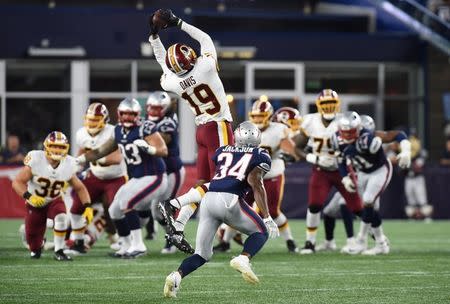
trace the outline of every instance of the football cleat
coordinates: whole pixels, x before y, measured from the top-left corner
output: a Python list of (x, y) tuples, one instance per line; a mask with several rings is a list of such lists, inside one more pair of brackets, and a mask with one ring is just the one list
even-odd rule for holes
[(187, 240), (186, 240), (183, 232), (176, 232), (172, 234), (166, 234), (166, 240), (168, 241), (181, 251), (186, 253), (188, 254), (192, 254), (195, 252), (194, 250)]
[(318, 245), (316, 249), (318, 251), (333, 251), (337, 250), (337, 247), (334, 239), (330, 240), (326, 240), (321, 244)]
[(82, 239), (78, 239), (74, 241), (73, 245), (67, 252), (71, 254), (78, 255), (86, 254), (87, 252), (84, 244), (84, 240)]
[(286, 243), (287, 247), (289, 252), (294, 253), (299, 253), (299, 249), (296, 244), (294, 240), (290, 239), (292, 240), (287, 240)]
[(247, 256), (243, 255), (239, 255), (231, 260), (230, 262), (230, 266), (239, 272), (240, 272), (245, 281), (246, 281), (252, 284), (258, 284), (259, 280), (251, 268), (251, 265)]
[(167, 223), (171, 233), (173, 234), (177, 231), (174, 225), (175, 219), (174, 221), (174, 216), (177, 209), (172, 205), (170, 204), (170, 200), (166, 200), (160, 203), (159, 202), (158, 207), (166, 222)]
[(122, 258), (127, 259), (137, 258), (146, 254), (147, 253), (147, 249), (144, 244), (143, 246), (137, 247), (132, 246), (123, 254)]
[(166, 277), (164, 288), (164, 296), (168, 298), (175, 298), (178, 290), (179, 290), (181, 282), (181, 276), (179, 272), (175, 271), (171, 273)]
[(63, 249), (59, 249), (58, 251), (55, 251), (54, 255), (54, 259), (58, 261), (73, 261), (73, 259), (69, 256), (64, 253)]
[(388, 238), (387, 240), (386, 236), (384, 240), (380, 242), (376, 242), (375, 246), (373, 248), (369, 249), (367, 249), (361, 252), (362, 255), (372, 255), (387, 254), (390, 252), (390, 248)]
[(33, 259), (39, 259), (41, 256), (41, 250), (39, 250), (35, 252), (30, 252), (30, 258)]
[(177, 252), (177, 248), (171, 244), (167, 239), (166, 242), (165, 247), (161, 250), (161, 254), (173, 254)]
[(214, 253), (221, 252), (229, 252), (230, 250), (230, 243), (228, 242), (221, 241), (220, 243), (213, 247), (213, 251)]
[(305, 254), (311, 254), (315, 253), (315, 244), (314, 244), (310, 241), (306, 241), (304, 247), (300, 250), (300, 254), (304, 255)]
[(367, 240), (365, 240), (358, 238), (356, 240), (352, 238), (347, 240), (347, 244), (341, 249), (341, 253), (353, 255), (358, 254), (362, 252), (367, 249)]

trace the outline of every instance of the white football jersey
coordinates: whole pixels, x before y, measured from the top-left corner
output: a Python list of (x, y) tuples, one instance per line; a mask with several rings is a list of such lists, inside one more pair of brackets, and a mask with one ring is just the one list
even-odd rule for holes
[[(322, 117), (320, 113), (314, 113), (303, 116), (303, 121), (301, 125), (301, 128), (303, 131), (309, 138), (307, 145), (312, 148), (313, 153), (319, 156), (320, 155), (331, 157), (335, 157), (338, 155), (333, 148), (331, 142), (331, 138), (338, 130), (336, 117), (326, 128), (322, 121)], [(337, 169), (337, 161), (336, 166), (328, 169)]]
[(44, 151), (40, 150), (33, 150), (28, 153), (24, 160), (24, 164), (30, 167), (32, 172), (32, 178), (27, 185), (27, 191), (33, 195), (37, 195), (45, 198), (47, 204), (48, 203), (62, 195), (63, 188), (66, 184), (76, 173), (77, 167), (75, 158), (69, 155), (60, 161), (60, 164), (55, 168), (52, 167), (46, 157)]
[[(84, 127), (79, 129), (76, 134), (76, 141), (77, 145), (87, 151), (95, 149), (106, 143), (109, 139), (114, 137), (114, 126), (107, 124), (99, 133), (94, 136), (91, 136)], [(102, 165), (97, 162), (90, 162), (90, 170), (97, 178), (105, 180), (106, 179), (112, 179), (120, 177), (126, 175), (126, 163), (122, 160), (121, 164), (113, 165), (107, 165), (109, 166)]]
[(170, 71), (166, 71), (161, 78), (161, 85), (164, 90), (176, 93), (188, 103), (191, 109), (196, 116), (195, 121), (197, 125), (204, 124), (211, 121), (227, 121), (231, 122), (232, 118), (223, 85), (219, 77), (215, 58), (209, 55), (201, 55), (197, 60), (193, 69), (185, 75), (180, 77)]
[(264, 179), (268, 179), (273, 178), (282, 174), (285, 170), (285, 165), (283, 160), (279, 158), (279, 154), (281, 153), (280, 146), (281, 141), (289, 136), (289, 128), (285, 125), (281, 123), (274, 122), (270, 122), (269, 126), (262, 132), (261, 137), (261, 142), (260, 147), (266, 149), (269, 153), (272, 159), (271, 169), (264, 177)]

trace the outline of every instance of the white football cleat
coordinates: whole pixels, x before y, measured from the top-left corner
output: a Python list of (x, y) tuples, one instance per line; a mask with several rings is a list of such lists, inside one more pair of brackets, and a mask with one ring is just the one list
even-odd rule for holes
[(130, 246), (123, 256), (121, 257), (126, 258), (136, 258), (144, 255), (147, 253), (147, 249), (145, 245), (143, 244), (139, 245), (141, 246)]
[(362, 253), (362, 255), (372, 255), (387, 254), (390, 252), (390, 248), (388, 239), (386, 237), (384, 240), (380, 242), (376, 242), (375, 246), (373, 248), (364, 250)]
[(365, 250), (367, 249), (367, 240), (363, 240), (358, 238), (356, 240), (354, 239), (349, 239), (347, 240), (347, 244), (341, 249), (341, 253), (353, 255), (361, 253)]
[(330, 240), (331, 241), (326, 240), (322, 243), (320, 244), (316, 247), (316, 251), (333, 251), (337, 250), (337, 247), (334, 239)]
[(259, 280), (251, 268), (251, 265), (247, 256), (243, 255), (239, 255), (231, 260), (230, 262), (230, 266), (236, 270), (241, 273), (244, 280), (252, 284), (258, 284)]
[(179, 272), (175, 271), (171, 273), (166, 277), (164, 288), (164, 296), (168, 298), (175, 298), (178, 290), (179, 290), (181, 282), (181, 276)]

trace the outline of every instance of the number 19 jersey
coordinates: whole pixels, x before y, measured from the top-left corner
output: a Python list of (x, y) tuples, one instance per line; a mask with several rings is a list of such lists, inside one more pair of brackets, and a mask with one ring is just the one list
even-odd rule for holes
[(267, 173), (271, 167), (271, 159), (266, 150), (260, 148), (240, 147), (227, 145), (217, 149), (213, 159), (216, 165), (216, 173), (210, 183), (209, 191), (216, 192), (223, 192), (235, 194), (239, 196), (242, 196), (246, 194), (250, 188), (250, 186), (247, 181), (247, 178), (250, 172), (256, 167), (258, 167)]
[(197, 125), (204, 124), (211, 121), (227, 121), (232, 122), (232, 117), (222, 82), (218, 75), (217, 64), (216, 60), (210, 55), (206, 54), (198, 57), (194, 67), (190, 72), (180, 77), (169, 71), (165, 72), (161, 78), (161, 85), (164, 90), (176, 93), (189, 103), (191, 109), (196, 116), (195, 121)]

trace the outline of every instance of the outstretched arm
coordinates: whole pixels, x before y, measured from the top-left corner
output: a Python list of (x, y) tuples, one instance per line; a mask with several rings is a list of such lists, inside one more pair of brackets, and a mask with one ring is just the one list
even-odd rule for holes
[(210, 36), (206, 33), (194, 26), (189, 24), (184, 21), (181, 24), (181, 29), (191, 36), (191, 37), (199, 42), (201, 47), (201, 53), (202, 55), (211, 56), (215, 59), (217, 60), (217, 53), (213, 42)]

